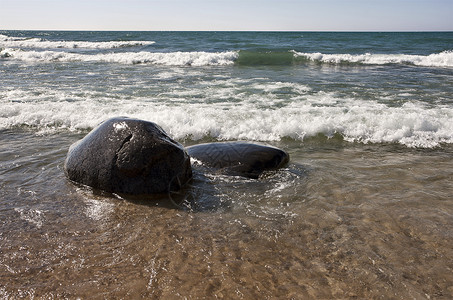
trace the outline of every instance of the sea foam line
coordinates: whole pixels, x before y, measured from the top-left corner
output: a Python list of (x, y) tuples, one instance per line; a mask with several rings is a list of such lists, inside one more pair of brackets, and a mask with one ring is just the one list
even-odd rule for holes
[(154, 41), (115, 41), (99, 42), (77, 41), (49, 41), (44, 39), (36, 38), (32, 38), (10, 37), (4, 35), (0, 35), (0, 48), (30, 48), (41, 49), (64, 48), (76, 48), (99, 49), (109, 49), (127, 47), (144, 46), (151, 45), (155, 43)]
[(307, 138), (322, 134), (328, 137), (340, 134), (346, 141), (366, 143), (397, 143), (411, 147), (431, 148), (446, 143), (453, 144), (453, 107), (443, 107), (431, 108), (421, 103), (407, 103), (399, 107), (390, 107), (374, 101), (346, 100), (340, 105), (332, 106), (335, 95), (320, 93), (308, 97), (305, 101), (296, 101), (275, 109), (263, 109), (253, 99), (232, 105), (228, 103), (190, 103), (175, 106), (171, 103), (157, 102), (148, 104), (140, 100), (89, 99), (70, 102), (65, 101), (19, 102), (3, 102), (0, 117), (0, 130), (25, 125), (42, 133), (63, 130), (76, 131), (90, 129), (107, 118), (122, 115), (156, 122), (164, 128), (169, 134), (177, 139), (185, 139), (200, 140), (207, 136), (221, 140), (277, 141), (287, 137), (302, 141)]

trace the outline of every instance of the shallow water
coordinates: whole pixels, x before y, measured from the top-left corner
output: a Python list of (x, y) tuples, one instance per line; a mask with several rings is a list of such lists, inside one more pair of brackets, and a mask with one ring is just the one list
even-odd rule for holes
[[(201, 168), (195, 166), (195, 177), (192, 186), (177, 195), (164, 196), (158, 199), (127, 199), (74, 185), (66, 180), (62, 167), (69, 146), (84, 134), (53, 134), (40, 136), (29, 131), (2, 131), (0, 145), (1, 222), (0, 295), (4, 298), (172, 298), (225, 298), (229, 299), (322, 298), (449, 299), (453, 292), (453, 247), (452, 243), (453, 215), (453, 149), (449, 146), (428, 150), (415, 150), (396, 145), (368, 145), (347, 143), (339, 139), (313, 139), (304, 143), (288, 140), (273, 144), (290, 152), (291, 162), (286, 168), (266, 174), (257, 180), (203, 173)], [(176, 202), (188, 199), (179, 207), (173, 206), (169, 198)]]

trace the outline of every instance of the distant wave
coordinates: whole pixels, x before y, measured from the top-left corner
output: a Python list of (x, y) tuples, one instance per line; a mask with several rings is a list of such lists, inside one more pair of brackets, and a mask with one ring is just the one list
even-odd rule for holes
[(419, 66), (436, 67), (453, 67), (453, 51), (445, 51), (424, 56), (424, 55), (391, 54), (369, 54), (371, 53), (352, 55), (354, 54), (334, 54), (312, 53), (302, 53), (294, 51), (290, 51), (298, 58), (315, 62), (333, 64), (366, 64), (373, 65), (396, 64), (407, 64)]
[(238, 55), (236, 51), (209, 53), (211, 52), (172, 52), (168, 53), (138, 52), (106, 53), (90, 55), (86, 54), (73, 53), (54, 51), (25, 51), (18, 49), (7, 48), (0, 51), (0, 58), (8, 58), (31, 62), (74, 62), (78, 61), (91, 62), (109, 62), (131, 64), (138, 64), (142, 63), (175, 66), (183, 66), (188, 65), (197, 66), (220, 65), (228, 65), (233, 64)]
[(36, 38), (10, 37), (5, 35), (0, 35), (0, 48), (27, 48), (44, 49), (67, 48), (75, 48), (98, 49), (108, 49), (128, 47), (143, 46), (150, 45), (156, 43), (153, 41), (115, 41), (99, 42), (77, 41), (49, 41), (44, 39)]

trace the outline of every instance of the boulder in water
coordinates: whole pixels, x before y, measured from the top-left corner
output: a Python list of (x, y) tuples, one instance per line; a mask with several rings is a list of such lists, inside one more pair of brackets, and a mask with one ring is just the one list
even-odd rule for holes
[(132, 194), (151, 194), (164, 193), (177, 190), (192, 178), (192, 172), (189, 157), (183, 146), (172, 139), (155, 123), (123, 117), (108, 119), (102, 123), (81, 140), (72, 145), (69, 150), (64, 166), (67, 177), (72, 181), (110, 192)]
[(195, 145), (186, 148), (190, 156), (207, 166), (215, 169), (224, 174), (242, 176), (252, 178), (258, 178), (264, 171), (277, 169), (283, 166), (289, 162), (289, 154), (282, 150), (274, 147), (245, 142), (219, 142), (215, 143), (210, 143)]

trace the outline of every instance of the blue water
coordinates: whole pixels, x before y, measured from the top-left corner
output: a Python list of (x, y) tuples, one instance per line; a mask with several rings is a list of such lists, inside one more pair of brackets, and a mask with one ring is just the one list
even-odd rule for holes
[[(340, 32), (118, 32), (0, 31), (0, 274), (0, 297), (5, 299), (28, 298), (225, 298), (266, 299), (315, 298), (328, 299), (349, 298), (452, 298), (452, 292), (453, 170), (453, 32), (356, 33)], [(194, 181), (174, 199), (189, 199), (190, 207), (173, 207), (166, 197), (130, 199), (75, 185), (64, 178), (63, 165), (69, 147), (105, 119), (122, 115), (155, 122), (184, 146), (205, 142), (245, 140), (279, 147), (290, 153), (290, 164), (255, 180), (210, 173), (194, 163)]]

